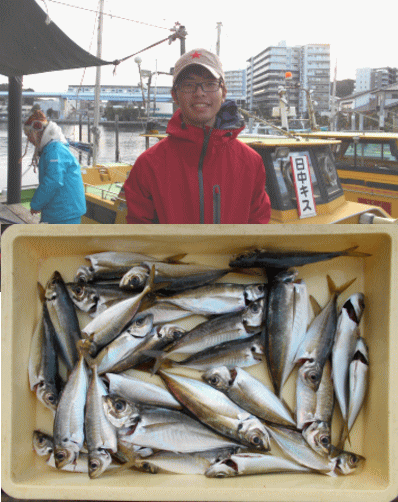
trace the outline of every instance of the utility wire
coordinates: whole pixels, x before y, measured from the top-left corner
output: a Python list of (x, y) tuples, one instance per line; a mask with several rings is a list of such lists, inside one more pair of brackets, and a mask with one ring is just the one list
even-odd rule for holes
[[(104, 12), (103, 15), (123, 20), (140, 24), (152, 27), (166, 30), (171, 31), (171, 29), (155, 25), (141, 21), (139, 21), (127, 18), (109, 13)], [(80, 9), (85, 11), (97, 13), (98, 15), (98, 11), (94, 9), (90, 9), (79, 6), (68, 4), (64, 2), (62, 2), (58, 0), (48, 0), (48, 1), (69, 7)]]

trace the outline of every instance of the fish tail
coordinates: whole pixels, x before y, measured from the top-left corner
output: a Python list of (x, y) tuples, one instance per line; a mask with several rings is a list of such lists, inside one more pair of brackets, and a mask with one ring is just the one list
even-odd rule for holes
[(355, 250), (359, 247), (358, 246), (354, 246), (345, 250), (342, 254), (342, 256), (359, 257), (367, 257), (371, 256), (371, 254), (363, 252), (357, 251)]
[(344, 291), (357, 279), (355, 278), (354, 278), (349, 281), (348, 281), (341, 286), (340, 287), (336, 287), (335, 283), (329, 275), (327, 275), (327, 279), (329, 290), (331, 294), (335, 294), (338, 296)]
[(348, 425), (347, 421), (344, 421), (343, 424), (342, 429), (340, 433), (340, 439), (337, 446), (339, 449), (344, 450), (344, 445), (347, 440), (348, 440), (348, 442), (351, 446), (351, 441), (350, 439)]

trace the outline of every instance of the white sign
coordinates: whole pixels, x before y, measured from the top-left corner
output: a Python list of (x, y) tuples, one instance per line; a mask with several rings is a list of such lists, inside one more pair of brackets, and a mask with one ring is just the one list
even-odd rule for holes
[(293, 174), (293, 178), (296, 195), (299, 218), (304, 218), (316, 216), (316, 208), (310, 172), (309, 160), (307, 155), (291, 154), (290, 159)]

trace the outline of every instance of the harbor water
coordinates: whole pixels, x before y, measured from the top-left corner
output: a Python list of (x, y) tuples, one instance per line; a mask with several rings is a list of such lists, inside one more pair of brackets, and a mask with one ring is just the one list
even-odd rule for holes
[[(119, 162), (123, 162), (133, 164), (137, 158), (145, 149), (145, 138), (141, 136), (143, 130), (135, 128), (129, 128), (124, 126), (119, 128)], [(110, 126), (100, 126), (100, 140), (98, 156), (98, 163), (115, 162), (116, 156), (116, 133), (114, 127)], [(7, 123), (0, 123), (0, 190), (6, 189), (7, 185), (8, 155), (8, 128)], [(29, 144), (26, 155), (22, 159), (22, 186), (38, 185), (38, 173), (33, 170), (30, 166), (34, 150), (33, 144)], [(60, 125), (66, 138), (71, 141), (79, 141), (79, 125)], [(80, 162), (82, 166), (88, 165), (88, 158), (87, 154), (71, 147), (71, 151)], [(82, 131), (82, 141), (86, 143), (88, 134), (87, 127), (85, 124)], [(26, 138), (23, 134), (22, 156), (25, 153)], [(151, 140), (151, 145), (157, 140)]]

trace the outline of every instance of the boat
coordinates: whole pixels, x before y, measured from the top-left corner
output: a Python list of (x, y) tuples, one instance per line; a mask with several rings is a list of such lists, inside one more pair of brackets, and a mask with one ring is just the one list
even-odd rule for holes
[[(389, 223), (396, 223), (382, 207), (347, 200), (344, 193), (336, 168), (332, 148), (340, 145), (340, 141), (320, 138), (306, 138), (298, 136), (264, 136), (255, 137), (251, 136), (239, 136), (240, 140), (258, 152), (262, 157), (266, 172), (266, 189), (271, 201), (272, 210), (270, 223), (279, 224)], [(83, 179), (86, 186), (90, 185), (95, 188), (95, 192), (86, 192), (88, 210), (81, 223), (97, 223), (120, 224), (126, 223), (127, 208), (122, 185), (129, 172), (134, 166), (125, 165), (125, 170), (121, 171), (119, 165), (107, 165), (90, 168), (83, 172)], [(165, 134), (143, 134), (147, 138), (163, 139)], [(114, 188), (110, 189), (111, 181), (115, 181)]]
[[(330, 146), (333, 154), (338, 176), (347, 201), (380, 207), (392, 218), (398, 218), (398, 133), (382, 131), (345, 131), (325, 130), (317, 125), (310, 91), (304, 89), (309, 113), (309, 129), (296, 131), (301, 137), (309, 139), (338, 140), (336, 144)], [(282, 124), (288, 124), (287, 130), (294, 132), (290, 127), (291, 123), (287, 115), (284, 103), (281, 98), (279, 106)]]
[(303, 133), (303, 136), (324, 139), (336, 139), (340, 141), (333, 149), (338, 174), (347, 200), (381, 207), (393, 218), (398, 218), (398, 133), (389, 132), (357, 131), (312, 131), (308, 133)]

